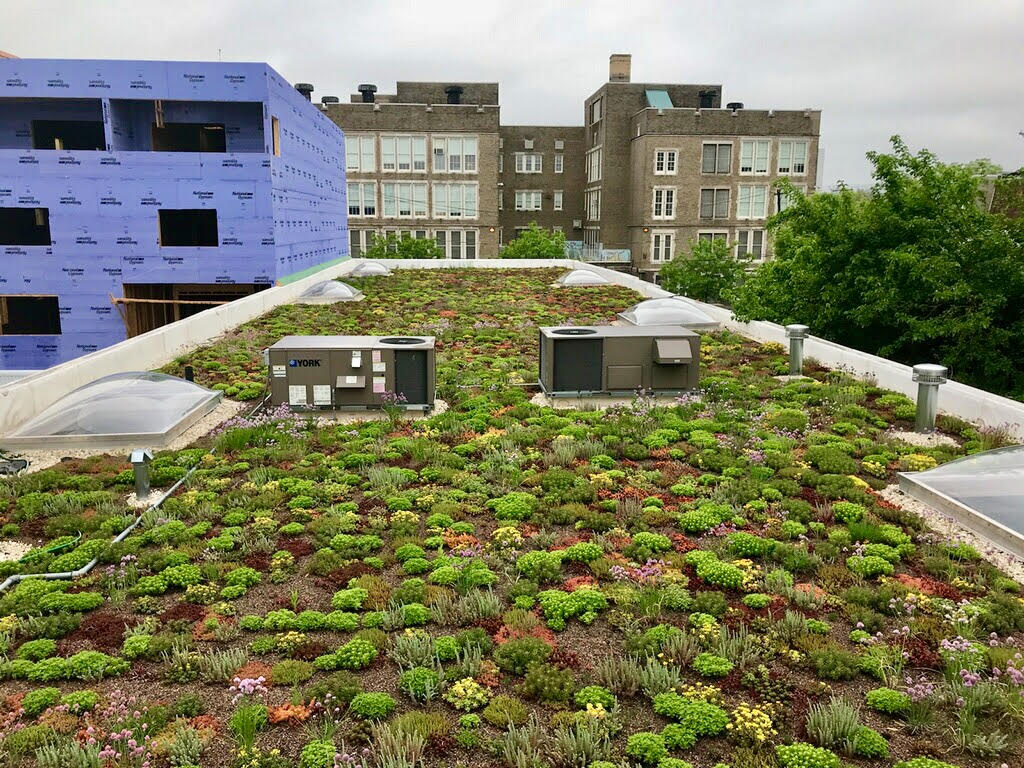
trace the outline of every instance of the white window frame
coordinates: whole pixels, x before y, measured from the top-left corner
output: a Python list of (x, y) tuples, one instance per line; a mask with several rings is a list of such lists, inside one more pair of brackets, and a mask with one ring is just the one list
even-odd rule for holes
[(554, 190), (553, 195), (553, 211), (562, 211), (564, 203), (564, 190)]
[(564, 154), (555, 154), (553, 162), (554, 173), (559, 174), (563, 173), (564, 169)]
[(704, 240), (716, 240), (720, 239), (728, 243), (730, 238), (730, 233), (728, 229), (713, 229), (709, 230), (699, 230), (697, 233), (697, 238), (698, 242)]
[(676, 173), (678, 154), (676, 149), (655, 148), (654, 153), (654, 158), (653, 173), (656, 175), (675, 175)]
[[(374, 237), (378, 234), (376, 229), (371, 229), (351, 228), (349, 232), (350, 257), (358, 257), (365, 253), (367, 249), (372, 246)], [(353, 245), (358, 247), (358, 251), (354, 250)], [(358, 239), (358, 243), (353, 241)]]
[[(778, 148), (776, 169), (778, 174), (788, 176), (807, 176), (809, 141), (805, 139), (780, 139)], [(796, 149), (802, 145), (802, 160), (799, 171), (795, 169), (797, 162)], [(784, 156), (786, 160), (784, 166)]]
[(498, 174), (503, 173), (503, 157), (504, 157), (502, 153), (499, 153), (498, 158)]
[(554, 139), (554, 149), (560, 151), (564, 149), (564, 139)]
[[(377, 204), (376, 186), (376, 182), (368, 181), (352, 181), (347, 182), (346, 197), (348, 208), (348, 216), (351, 218), (376, 218), (379, 214), (379, 208)], [(353, 186), (358, 190), (359, 196), (358, 213), (351, 213), (351, 205)], [(367, 190), (370, 190), (371, 205), (367, 206)], [(372, 212), (367, 213), (368, 207), (372, 208)]]
[[(385, 134), (380, 136), (381, 150), (381, 173), (427, 173), (427, 138), (425, 134)], [(386, 155), (391, 157), (391, 167), (386, 167), (385, 160)], [(417, 155), (423, 167), (417, 167)]]
[[(751, 176), (768, 175), (771, 167), (771, 151), (772, 141), (768, 139), (759, 139), (744, 139), (740, 141), (739, 175)], [(749, 154), (749, 162), (748, 169), (744, 171), (744, 157)], [(750, 152), (745, 151), (750, 147)]]
[(515, 152), (515, 172), (518, 174), (538, 174), (542, 172), (543, 164), (543, 154), (538, 152)]
[[(792, 205), (791, 199), (786, 194), (784, 190), (781, 195), (772, 194), (775, 204), (776, 213), (782, 212)], [(795, 189), (806, 195), (808, 187), (805, 183), (804, 185), (793, 185)], [(780, 202), (784, 203), (780, 207)]]
[[(698, 211), (697, 216), (699, 220), (720, 219), (729, 219), (732, 201), (731, 194), (731, 187), (718, 187), (703, 187), (699, 189), (698, 200)], [(712, 216), (705, 216), (703, 209), (703, 198), (706, 191), (713, 191)], [(724, 212), (720, 215), (719, 197), (721, 192), (724, 192), (725, 201)]]
[(589, 221), (599, 221), (601, 213), (601, 188), (587, 190), (585, 193), (585, 205), (586, 219)]
[[(346, 172), (357, 173), (376, 173), (376, 137), (371, 134), (346, 134), (345, 138), (346, 156)], [(355, 164), (349, 164), (354, 158)]]
[(674, 251), (676, 238), (676, 230), (651, 230), (650, 261), (654, 263), (665, 263), (672, 260)]
[(600, 182), (602, 177), (602, 146), (597, 146), (587, 152), (586, 159), (587, 183), (593, 183)]
[[(476, 220), (479, 214), (479, 206), (478, 183), (452, 182), (434, 182), (432, 192), (433, 217), (439, 219)], [(458, 208), (452, 206), (453, 190), (458, 190)], [(472, 208), (467, 202), (468, 198), (472, 200)], [(454, 210), (461, 211), (453, 214)], [(467, 196), (471, 191), (471, 195)]]
[[(743, 184), (738, 186), (736, 206), (736, 218), (743, 220), (763, 220), (768, 216), (770, 191), (768, 184)], [(758, 209), (754, 209), (755, 197), (764, 196)], [(746, 210), (744, 213), (744, 205), (746, 205)]]
[(543, 195), (541, 190), (515, 190), (515, 211), (541, 211)]
[[(434, 173), (471, 174), (478, 174), (478, 163), (479, 143), (477, 135), (467, 134), (455, 134), (451, 135), (432, 135), (431, 140), (431, 148), (432, 168)], [(467, 151), (467, 141), (472, 145), (472, 152)]]
[[(735, 257), (738, 259), (744, 259), (753, 263), (759, 263), (765, 260), (767, 253), (767, 238), (766, 231), (762, 228), (739, 228), (736, 233)], [(755, 233), (760, 233), (760, 254), (755, 257), (749, 256)], [(747, 248), (746, 253), (740, 254), (741, 247)]]
[[(428, 186), (427, 182), (397, 181), (381, 182), (381, 215), (385, 218), (428, 218), (428, 205), (427, 198)], [(393, 212), (388, 214), (388, 199), (392, 200)], [(407, 201), (406, 209), (409, 213), (403, 213), (402, 201)]]
[(657, 220), (674, 220), (676, 209), (676, 187), (655, 186), (652, 190), (652, 219)]
[[(464, 260), (474, 260), (479, 257), (479, 231), (475, 229), (434, 229), (434, 240), (442, 250), (444, 258), (448, 258)], [(470, 246), (469, 240), (473, 240)], [(457, 243), (452, 242), (457, 239)]]
[[(702, 142), (700, 162), (700, 174), (709, 176), (716, 175), (727, 175), (732, 172), (732, 168), (734, 149), (733, 142), (727, 141), (706, 141)], [(715, 147), (715, 170), (711, 171), (704, 170), (704, 155), (707, 147)], [(726, 145), (729, 149), (729, 161), (725, 170), (720, 170), (721, 164), (721, 148)]]
[(603, 99), (599, 97), (588, 106), (588, 118), (589, 120), (588, 125), (593, 125), (597, 123), (602, 119)]

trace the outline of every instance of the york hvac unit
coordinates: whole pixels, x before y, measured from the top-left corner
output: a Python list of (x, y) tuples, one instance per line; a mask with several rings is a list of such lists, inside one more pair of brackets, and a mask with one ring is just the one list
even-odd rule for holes
[(313, 336), (287, 336), (266, 350), (272, 404), (325, 409), (380, 408), (386, 396), (403, 394), (406, 408), (428, 410), (433, 408), (435, 397), (435, 345), (433, 337)]
[(692, 331), (676, 326), (621, 327), (617, 326), (587, 326), (583, 327), (543, 327), (539, 330), (540, 384), (543, 391), (550, 395), (627, 394), (640, 389), (662, 394), (676, 393), (694, 389), (698, 386), (700, 354), (700, 336)]

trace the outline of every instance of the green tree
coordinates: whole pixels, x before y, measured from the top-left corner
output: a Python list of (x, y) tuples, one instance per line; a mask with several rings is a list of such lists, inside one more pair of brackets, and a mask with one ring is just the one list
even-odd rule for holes
[(364, 252), (363, 257), (369, 259), (439, 259), (444, 257), (443, 251), (433, 238), (416, 238), (406, 235), (400, 237), (394, 234), (390, 234), (385, 237), (379, 236), (374, 236), (371, 246)]
[(745, 261), (737, 260), (733, 255), (731, 246), (723, 239), (692, 241), (689, 255), (680, 252), (669, 262), (662, 266), (659, 272), (659, 285), (669, 291), (707, 302), (729, 301), (732, 294), (742, 280), (745, 272)]
[(775, 259), (761, 266), (739, 289), (733, 303), (738, 318), (807, 323), (814, 333), (852, 347), (907, 363), (936, 362), (947, 365), (958, 380), (1005, 394), (1024, 396), (1024, 222), (985, 212), (980, 202), (978, 165), (943, 165), (927, 150), (913, 155), (899, 137), (892, 137), (892, 154), (868, 153), (875, 183), (866, 195), (841, 186), (836, 193), (804, 196), (782, 182), (794, 203), (768, 222), (774, 237)]
[(505, 245), (501, 253), (502, 258), (513, 259), (552, 259), (565, 258), (565, 235), (561, 232), (549, 232), (539, 227), (535, 222), (531, 222), (528, 228)]

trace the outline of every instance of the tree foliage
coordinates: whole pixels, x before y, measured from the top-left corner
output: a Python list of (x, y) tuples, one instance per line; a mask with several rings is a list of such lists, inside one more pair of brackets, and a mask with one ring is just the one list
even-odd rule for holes
[(549, 232), (538, 226), (535, 222), (531, 222), (528, 228), (505, 245), (501, 253), (502, 258), (513, 259), (552, 259), (565, 258), (565, 235), (561, 232)]
[(892, 137), (892, 154), (869, 153), (875, 183), (867, 194), (842, 187), (834, 193), (805, 196), (789, 187), (794, 204), (768, 222), (774, 236), (775, 259), (761, 266), (739, 289), (733, 305), (738, 318), (807, 323), (814, 333), (852, 347), (907, 363), (938, 362), (948, 366), (957, 380), (1001, 393), (1024, 397), (1024, 222), (982, 210), (977, 165), (943, 165), (927, 150), (913, 155), (899, 137)]
[(372, 259), (439, 259), (444, 257), (443, 251), (433, 238), (414, 238), (408, 235), (400, 236), (393, 234), (385, 236), (374, 236), (372, 244), (363, 254), (363, 258)]
[(737, 260), (733, 255), (732, 248), (724, 239), (696, 240), (691, 244), (690, 255), (679, 253), (659, 270), (659, 284), (666, 290), (702, 301), (711, 302), (729, 301), (733, 292), (743, 279), (746, 261)]

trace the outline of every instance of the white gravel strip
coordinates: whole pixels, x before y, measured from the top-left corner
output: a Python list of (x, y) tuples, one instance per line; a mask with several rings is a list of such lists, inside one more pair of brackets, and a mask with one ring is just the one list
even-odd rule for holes
[(31, 545), (18, 541), (2, 540), (0, 543), (0, 561), (5, 561), (18, 560), (34, 547)]
[(954, 518), (941, 512), (901, 491), (897, 484), (891, 484), (878, 493), (881, 497), (903, 509), (920, 515), (929, 527), (947, 541), (962, 541), (974, 547), (989, 562), (1020, 583), (1024, 583), (1024, 561), (964, 527)]
[(884, 439), (896, 440), (919, 447), (931, 448), (942, 445), (955, 446), (960, 444), (952, 437), (938, 432), (932, 433), (920, 433), (909, 431), (890, 430), (880, 435)]

